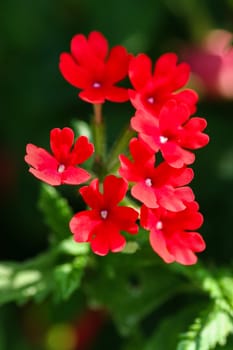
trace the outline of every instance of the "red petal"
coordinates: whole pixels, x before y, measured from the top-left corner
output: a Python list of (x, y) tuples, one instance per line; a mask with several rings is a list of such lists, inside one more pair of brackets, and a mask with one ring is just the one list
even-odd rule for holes
[(175, 259), (173, 255), (168, 251), (166, 241), (162, 231), (158, 230), (151, 230), (149, 238), (150, 242), (151, 245), (153, 249), (166, 263), (170, 263), (175, 261)]
[(121, 46), (116, 46), (111, 49), (109, 57), (106, 63), (106, 76), (108, 77), (108, 81), (112, 83), (113, 84), (123, 79), (127, 76), (128, 71), (129, 59), (130, 57), (127, 52), (125, 48)]
[(91, 144), (86, 136), (80, 136), (76, 141), (74, 147), (72, 151), (71, 158), (71, 164), (78, 165), (76, 164), (80, 164), (84, 162), (92, 155), (94, 151), (94, 147), (92, 143)]
[(91, 83), (91, 77), (90, 72), (77, 64), (74, 60), (71, 55), (67, 53), (63, 53), (62, 55), (61, 53), (60, 59), (59, 68), (64, 78), (72, 85), (78, 88), (83, 89), (90, 85)]
[(101, 33), (97, 31), (94, 31), (90, 33), (88, 37), (88, 43), (95, 54), (98, 57), (102, 60), (103, 60), (106, 58), (108, 51), (108, 43), (106, 39)]
[(180, 198), (177, 192), (173, 188), (168, 186), (165, 186), (161, 188), (156, 190), (156, 193), (159, 205), (164, 208), (170, 211), (174, 212), (178, 212), (183, 210), (187, 207), (186, 206), (182, 197)]
[(134, 57), (130, 60), (129, 67), (129, 77), (133, 86), (136, 90), (140, 90), (147, 84), (148, 80), (150, 80), (152, 76), (152, 64), (151, 60), (147, 55), (143, 54), (139, 54), (138, 56)]
[(31, 166), (32, 166), (29, 170), (34, 176), (43, 181), (49, 184), (54, 186), (62, 184), (61, 183), (61, 177), (57, 170), (59, 164), (56, 159), (45, 150), (36, 146), (32, 144), (28, 144), (26, 148), (27, 153), (25, 157), (25, 161)]
[(148, 164), (154, 165), (155, 161), (155, 158), (154, 151), (144, 142), (143, 141), (136, 138), (132, 138), (129, 145), (130, 151), (131, 154), (134, 160), (139, 164), (147, 163)]
[(193, 163), (195, 159), (195, 155), (192, 153), (188, 151), (181, 148), (180, 146), (173, 142), (168, 142), (160, 146), (163, 157), (169, 165), (175, 168), (182, 168), (185, 164), (188, 165)]
[(166, 76), (171, 74), (176, 66), (177, 60), (177, 55), (174, 53), (166, 53), (162, 55), (161, 55), (156, 62), (153, 77), (154, 75), (154, 78), (158, 79), (162, 76)]
[(109, 232), (107, 228), (104, 224), (100, 224), (94, 231), (94, 235), (91, 241), (90, 240), (91, 248), (95, 254), (102, 256), (104, 256), (108, 254), (110, 247), (110, 243)]
[(48, 168), (50, 169), (37, 170), (33, 168), (30, 168), (29, 171), (30, 172), (37, 178), (42, 181), (52, 186), (56, 186), (61, 185), (61, 177), (57, 172), (56, 170), (52, 169)]
[(169, 243), (169, 249), (174, 256), (176, 261), (182, 264), (187, 265), (191, 265), (196, 263), (197, 262), (197, 258), (194, 252), (200, 252), (204, 250), (205, 248), (205, 243), (202, 237), (198, 233), (194, 232), (180, 232), (174, 235), (173, 235), (171, 240)]
[(111, 251), (114, 252), (119, 252), (123, 250), (126, 244), (126, 240), (124, 236), (121, 235), (117, 229), (113, 229), (112, 227), (111, 232), (111, 233), (109, 237), (109, 246)]
[(155, 118), (148, 113), (145, 112), (140, 110), (137, 110), (135, 116), (131, 118), (131, 125), (134, 130), (140, 133), (142, 133), (148, 135), (159, 135), (159, 128), (158, 130), (159, 123), (157, 118)]
[(191, 118), (185, 126), (184, 129), (183, 133), (181, 135), (181, 142), (183, 146), (189, 148), (193, 149), (197, 149), (205, 146), (209, 141), (209, 136), (201, 132), (206, 127), (207, 123), (205, 119), (196, 117), (195, 118)]
[(196, 109), (196, 104), (198, 100), (198, 96), (196, 92), (190, 89), (187, 89), (175, 94), (173, 94), (172, 99), (175, 99), (178, 103), (182, 103), (180, 102), (187, 104), (188, 107), (190, 111), (190, 115), (191, 114), (195, 113)]
[(66, 163), (68, 159), (69, 153), (74, 141), (74, 134), (73, 130), (67, 127), (62, 129), (56, 128), (52, 129), (50, 133), (50, 145), (51, 149), (55, 156), (59, 163)]
[(90, 184), (89, 186), (83, 186), (79, 191), (87, 205), (92, 208), (98, 210), (103, 208), (103, 196), (99, 191), (99, 181), (98, 179), (94, 179)]
[(89, 241), (89, 238), (95, 228), (101, 221), (99, 217), (97, 216), (95, 211), (81, 211), (72, 217), (72, 218), (69, 225), (71, 231), (74, 235), (74, 240), (77, 242), (85, 242)]
[(129, 99), (128, 93), (128, 89), (127, 89), (120, 87), (115, 86), (111, 86), (106, 88), (106, 93), (105, 91), (106, 96), (105, 96), (107, 100), (114, 102), (119, 102), (119, 103), (128, 101)]
[(83, 100), (90, 103), (95, 104), (101, 104), (105, 102), (106, 94), (106, 90), (102, 88), (97, 88), (91, 87), (89, 88), (84, 90), (79, 93), (79, 97)]
[(191, 188), (187, 186), (183, 187), (182, 187), (175, 189), (175, 193), (177, 197), (185, 203), (185, 207), (187, 205), (186, 202), (190, 202), (194, 201), (195, 197), (193, 192)]
[(71, 41), (71, 53), (77, 63), (82, 66), (87, 67), (88, 67), (89, 63), (92, 63), (92, 57), (93, 55), (87, 40), (85, 36), (82, 34), (78, 34), (74, 36)]
[(132, 234), (134, 234), (138, 232), (138, 225), (135, 223), (138, 218), (138, 212), (132, 208), (123, 206), (118, 206), (120, 207), (115, 207), (113, 211), (111, 213), (111, 219), (119, 229), (120, 230), (126, 231)]
[(185, 63), (181, 63), (176, 67), (172, 81), (173, 91), (177, 90), (183, 87), (188, 81), (190, 74), (190, 68), (189, 64)]
[(168, 132), (173, 133), (177, 133), (177, 128), (183, 124), (190, 116), (190, 112), (187, 106), (183, 103), (179, 103), (179, 104), (174, 100), (169, 100), (164, 106), (161, 110), (159, 116), (159, 123), (161, 130), (161, 134)]
[(138, 181), (142, 180), (143, 176), (143, 169), (140, 169), (124, 155), (120, 155), (119, 158), (121, 165), (118, 171), (119, 171), (119, 174), (125, 179), (129, 181)]
[(108, 208), (117, 205), (124, 197), (126, 193), (128, 188), (128, 184), (125, 180), (121, 178), (117, 178), (116, 176), (112, 175), (107, 175), (103, 183), (103, 194), (104, 202)]
[(72, 167), (68, 167), (61, 175), (62, 183), (67, 184), (74, 185), (78, 185), (85, 182), (90, 179), (91, 175), (85, 170), (81, 168)]
[(157, 197), (153, 188), (151, 187), (145, 186), (147, 185), (143, 182), (140, 182), (138, 183), (132, 187), (131, 192), (132, 196), (140, 201), (148, 207), (151, 208), (158, 208)]

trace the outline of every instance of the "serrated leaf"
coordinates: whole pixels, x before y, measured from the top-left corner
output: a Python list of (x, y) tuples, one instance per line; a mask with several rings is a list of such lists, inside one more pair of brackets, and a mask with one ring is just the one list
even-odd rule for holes
[(50, 230), (58, 241), (62, 240), (70, 235), (69, 222), (73, 214), (73, 213), (66, 199), (62, 197), (60, 193), (53, 187), (42, 183), (40, 196), (38, 204), (40, 209), (43, 213), (45, 222), (48, 226)]
[(196, 302), (186, 305), (184, 307), (166, 316), (161, 318), (160, 321), (151, 336), (145, 342), (143, 350), (150, 350), (159, 349), (174, 350), (176, 347), (179, 333), (183, 331), (186, 327), (188, 323), (190, 323), (197, 312), (200, 312), (203, 303)]
[(180, 341), (177, 347), (177, 350), (207, 350), (214, 349), (218, 344), (222, 345), (226, 344), (226, 341), (229, 334), (233, 332), (233, 321), (231, 317), (228, 313), (220, 309), (215, 303), (211, 308), (203, 312), (201, 316), (197, 318), (191, 326), (188, 332), (181, 337), (184, 338)]

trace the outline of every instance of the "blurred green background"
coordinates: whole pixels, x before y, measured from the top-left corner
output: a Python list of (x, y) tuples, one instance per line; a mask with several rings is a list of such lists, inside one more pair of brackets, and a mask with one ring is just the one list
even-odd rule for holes
[[(29, 142), (48, 148), (49, 133), (51, 128), (69, 126), (72, 119), (77, 118), (89, 120), (91, 112), (91, 106), (78, 99), (76, 89), (70, 86), (62, 77), (58, 69), (59, 54), (68, 50), (72, 36), (77, 33), (87, 34), (93, 30), (101, 31), (108, 39), (111, 46), (119, 44), (125, 45), (129, 51), (134, 53), (145, 52), (154, 60), (163, 52), (173, 51), (179, 54), (185, 47), (199, 43), (209, 30), (217, 28), (233, 31), (233, 0), (120, 0), (116, 1), (92, 0), (42, 0), (38, 1), (22, 0), (1, 0), (0, 5), (0, 31), (1, 35), (0, 46), (0, 113), (1, 117), (0, 132), (0, 145), (1, 237), (0, 252), (1, 260), (13, 260), (22, 261), (35, 255), (47, 247), (48, 232), (37, 207), (37, 201), (40, 183), (27, 172), (28, 166), (24, 163), (25, 145)], [(202, 95), (198, 108), (198, 115), (205, 117), (208, 121), (208, 132), (212, 140), (208, 146), (198, 152), (195, 166), (196, 176), (193, 182), (193, 187), (205, 218), (205, 223), (201, 231), (207, 243), (207, 250), (201, 255), (201, 259), (218, 264), (227, 264), (232, 261), (233, 235), (233, 100), (226, 100), (220, 97), (213, 98)], [(44, 305), (39, 312), (30, 306), (23, 311), (11, 305), (4, 307), (1, 312), (0, 318), (4, 325), (0, 331), (0, 338), (4, 339), (0, 345), (0, 350), (20, 350), (37, 349), (27, 337), (27, 317), (32, 318), (35, 311), (39, 326), (34, 331), (42, 334), (38, 349), (54, 350), (43, 339), (47, 325), (71, 318), (75, 302), (66, 307), (61, 306), (59, 314), (55, 308), (51, 311)], [(129, 103), (119, 105), (106, 103), (105, 114), (108, 118), (109, 142), (132, 115), (133, 110)], [(118, 349), (119, 338), (110, 324), (109, 329), (109, 340), (105, 339), (106, 344), (100, 342), (99, 348), (103, 349), (111, 344), (112, 349)], [(60, 350), (70, 350), (67, 346)], [(11, 340), (12, 332), (16, 336)]]

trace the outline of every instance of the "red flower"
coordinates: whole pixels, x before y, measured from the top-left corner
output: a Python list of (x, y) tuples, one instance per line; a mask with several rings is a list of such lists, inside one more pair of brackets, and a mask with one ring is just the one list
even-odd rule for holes
[(116, 46), (112, 48), (108, 55), (108, 43), (105, 37), (99, 32), (94, 31), (89, 34), (88, 38), (81, 34), (78, 34), (74, 36), (71, 42), (71, 53), (61, 53), (59, 67), (64, 78), (72, 85), (82, 90), (79, 94), (80, 98), (88, 102), (96, 104), (109, 100), (115, 102), (123, 102), (129, 99), (127, 89), (115, 86), (115, 84), (127, 76), (129, 59), (131, 57), (127, 52), (125, 48), (121, 46)]
[(186, 209), (177, 213), (165, 210), (164, 208), (150, 209), (145, 206), (142, 206), (141, 211), (141, 226), (150, 231), (150, 243), (153, 249), (167, 264), (175, 261), (182, 264), (187, 265), (195, 264), (197, 261), (197, 256), (193, 253), (203, 251), (205, 248), (205, 243), (202, 237), (199, 233), (192, 231), (198, 229), (202, 225), (203, 219), (202, 215), (198, 212), (199, 206), (195, 201), (190, 203), (186, 203)]
[(160, 150), (164, 158), (169, 165), (176, 168), (180, 168), (187, 164), (192, 164), (195, 159), (195, 155), (186, 149), (195, 149), (203, 147), (208, 143), (209, 139), (208, 135), (202, 133), (203, 129), (206, 127), (207, 123), (205, 119), (197, 117), (190, 118), (190, 111), (186, 105), (182, 103), (178, 103), (174, 100), (169, 100), (162, 108), (159, 114), (158, 119), (153, 117), (151, 114), (138, 110), (135, 115), (131, 120), (131, 127), (139, 133), (139, 137), (144, 141), (156, 152)]
[(103, 182), (103, 193), (100, 193), (99, 188), (99, 183), (98, 179), (93, 180), (89, 186), (85, 186), (80, 189), (80, 193), (87, 204), (91, 209), (77, 213), (70, 221), (70, 229), (74, 236), (74, 240), (78, 242), (90, 242), (93, 252), (99, 255), (106, 255), (109, 251), (118, 252), (122, 250), (126, 243), (125, 238), (120, 233), (121, 229), (135, 235), (138, 231), (138, 227), (135, 222), (138, 217), (138, 213), (132, 208), (117, 205), (124, 197), (128, 188), (127, 184), (122, 178), (118, 178), (113, 175), (108, 175)]
[(49, 153), (44, 149), (36, 146), (32, 144), (28, 144), (26, 149), (27, 153), (24, 160), (31, 166), (29, 170), (35, 177), (51, 185), (55, 186), (63, 184), (69, 184), (76, 185), (85, 182), (90, 178), (90, 174), (85, 170), (81, 168), (77, 168), (76, 166), (84, 162), (91, 156), (94, 151), (94, 147), (85, 136), (80, 136), (76, 141), (73, 148), (72, 147), (74, 140), (74, 133), (70, 128), (66, 127), (62, 129), (57, 128), (51, 129), (50, 138), (50, 145), (53, 155)]
[(193, 91), (188, 89), (174, 93), (176, 91), (183, 87), (187, 82), (189, 77), (190, 69), (188, 64), (184, 63), (177, 64), (177, 55), (173, 53), (167, 53), (160, 56), (155, 65), (154, 71), (152, 74), (152, 61), (146, 54), (140, 54), (136, 57), (132, 58), (129, 65), (129, 77), (135, 90), (129, 90), (130, 99), (135, 108), (138, 109), (144, 108), (148, 110), (153, 114), (157, 114), (167, 100), (172, 99), (186, 103), (192, 113), (195, 111), (195, 105), (197, 101), (197, 94)]
[(193, 171), (189, 168), (184, 168), (176, 169), (171, 167), (165, 162), (163, 162), (156, 167), (154, 166), (155, 162), (155, 156), (152, 149), (141, 140), (133, 138), (130, 143), (130, 150), (133, 160), (132, 162), (125, 155), (120, 155), (121, 166), (119, 170), (120, 175), (127, 180), (130, 181), (136, 182), (131, 191), (132, 196), (151, 208), (157, 208), (160, 206), (164, 208), (175, 212), (180, 211), (186, 208), (185, 201), (189, 202), (194, 200), (194, 196), (192, 190), (188, 187), (180, 187), (187, 184), (193, 179)]

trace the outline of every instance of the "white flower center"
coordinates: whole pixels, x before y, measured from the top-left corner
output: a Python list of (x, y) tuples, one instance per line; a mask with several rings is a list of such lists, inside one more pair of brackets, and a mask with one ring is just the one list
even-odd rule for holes
[(158, 230), (162, 230), (163, 228), (163, 223), (160, 221), (158, 221), (156, 225), (156, 229)]
[(92, 88), (100, 88), (101, 86), (102, 85), (98, 82), (94, 82), (92, 86), (94, 87)]
[(161, 144), (165, 144), (168, 140), (168, 138), (164, 136), (160, 136), (159, 139)]
[(146, 186), (151, 187), (152, 187), (152, 180), (149, 178), (148, 177), (145, 181)]
[(60, 164), (58, 167), (57, 171), (59, 172), (57, 173), (63, 173), (65, 170), (65, 165), (64, 164)]
[(108, 215), (108, 211), (106, 210), (101, 210), (100, 213), (100, 215), (102, 219), (106, 219)]
[(153, 104), (154, 104), (155, 100), (153, 96), (152, 96), (147, 99), (148, 103)]

